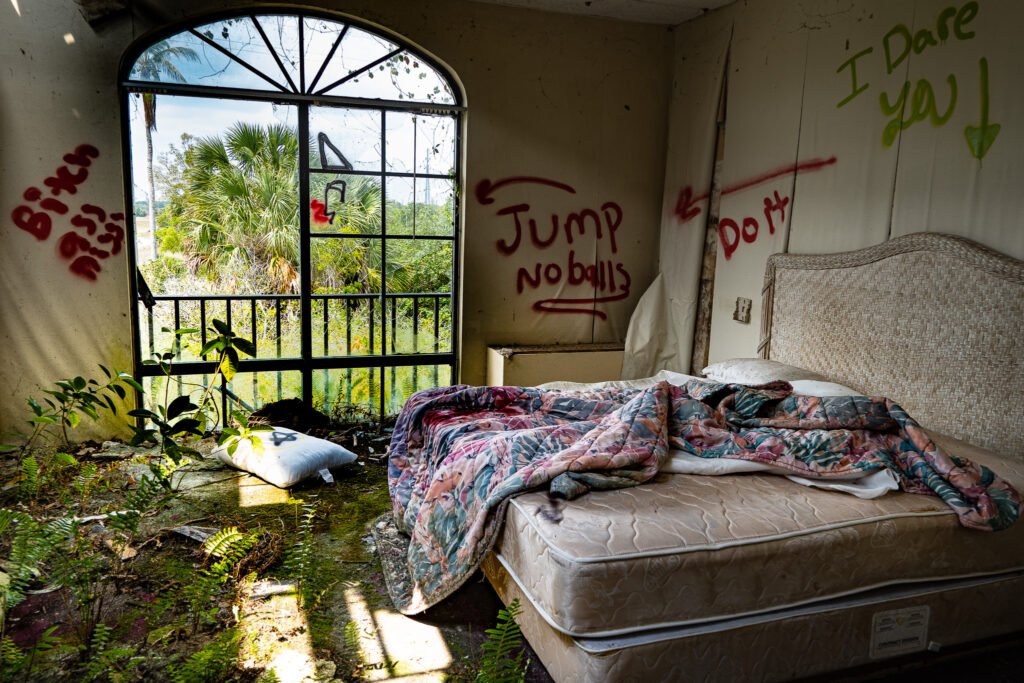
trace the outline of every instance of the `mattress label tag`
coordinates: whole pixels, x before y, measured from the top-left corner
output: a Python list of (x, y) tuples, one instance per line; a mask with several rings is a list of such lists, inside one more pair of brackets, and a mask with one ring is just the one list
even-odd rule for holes
[(930, 606), (920, 606), (901, 609), (878, 612), (873, 615), (869, 657), (874, 660), (924, 650), (928, 643), (928, 628), (930, 613)]
[(327, 468), (319, 469), (318, 473), (325, 483), (330, 484), (334, 482), (333, 476)]

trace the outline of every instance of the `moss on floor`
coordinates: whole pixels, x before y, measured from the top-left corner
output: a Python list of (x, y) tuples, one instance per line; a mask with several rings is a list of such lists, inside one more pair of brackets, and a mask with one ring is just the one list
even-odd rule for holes
[[(110, 578), (110, 602), (103, 621), (113, 628), (112, 646), (130, 648), (142, 659), (119, 673), (121, 680), (166, 681), (172, 667), (184, 668), (193, 657), (236, 657), (218, 679), (309, 682), (386, 680), (401, 676), (403, 681), (473, 681), (484, 629), (493, 626), (500, 602), (485, 582), (474, 582), (443, 605), (414, 620), (401, 615), (391, 605), (368, 524), (391, 509), (384, 452), (390, 435), (375, 426), (363, 426), (343, 433), (325, 433), (358, 454), (357, 462), (332, 471), (334, 482), (328, 485), (317, 478), (285, 491), (204, 456), (173, 477), (179, 493), (169, 504), (143, 519), (132, 549), (135, 553), (118, 576)], [(198, 541), (175, 531), (185, 525), (209, 532), (232, 526), (260, 536), (267, 554), (260, 572), (232, 582), (197, 603), (203, 618), (193, 618), (187, 596), (211, 563)], [(146, 453), (109, 443), (109, 447), (90, 450), (86, 460), (97, 463), (106, 476), (86, 501), (57, 490), (32, 502), (33, 515), (92, 514), (114, 507), (147, 471)], [(76, 616), (69, 609), (65, 590), (33, 596), (14, 611), (6, 630), (24, 648), (30, 647), (47, 627), (59, 625), (58, 634), (71, 632)], [(84, 667), (77, 655), (64, 653), (42, 658), (32, 674), (22, 680), (80, 681)], [(295, 569), (295, 544), (302, 538), (304, 505), (316, 505), (316, 515), (310, 530), (314, 550), (304, 570)], [(549, 681), (537, 664), (528, 680)], [(200, 443), (200, 451), (209, 455), (213, 442)], [(121, 459), (105, 459), (107, 449)], [(95, 523), (102, 539), (104, 522)]]

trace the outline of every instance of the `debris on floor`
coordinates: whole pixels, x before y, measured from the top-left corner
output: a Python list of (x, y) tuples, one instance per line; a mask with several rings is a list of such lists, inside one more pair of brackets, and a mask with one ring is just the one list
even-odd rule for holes
[[(78, 681), (87, 667), (106, 667), (108, 678), (126, 681), (188, 680), (193, 669), (220, 676), (193, 680), (278, 681), (292, 683), (325, 683), (398, 679), (412, 682), (475, 681), (480, 649), (501, 605), (486, 581), (472, 582), (444, 605), (414, 619), (399, 614), (390, 603), (377, 547), (369, 532), (369, 523), (391, 510), (386, 467), (390, 428), (373, 422), (351, 425), (324, 424), (318, 416), (303, 410), (289, 417), (289, 404), (266, 412), (275, 425), (309, 427), (317, 436), (337, 441), (357, 454), (358, 461), (332, 471), (334, 485), (315, 477), (287, 491), (230, 468), (208, 455), (215, 446), (211, 438), (197, 444), (201, 456), (172, 477), (178, 495), (140, 518), (138, 533), (127, 543), (107, 510), (126, 508), (125, 502), (148, 472), (147, 453), (115, 441), (83, 448), (82, 460), (91, 463), (74, 480), (28, 503), (14, 503), (11, 488), (0, 507), (20, 507), (55, 518), (68, 513), (80, 519), (90, 549), (81, 555), (105, 562), (101, 630), (107, 640), (99, 652), (53, 650), (36, 663), (28, 680)], [(5, 634), (23, 653), (56, 639), (74, 643), (80, 626), (72, 589), (31, 585), (25, 600), (9, 611)], [(550, 681), (534, 657), (526, 681)], [(17, 481), (18, 473), (0, 462), (0, 481)], [(226, 550), (224, 555), (210, 545), (220, 542)], [(0, 556), (7, 557), (11, 547), (4, 545)], [(81, 481), (83, 472), (96, 480)]]

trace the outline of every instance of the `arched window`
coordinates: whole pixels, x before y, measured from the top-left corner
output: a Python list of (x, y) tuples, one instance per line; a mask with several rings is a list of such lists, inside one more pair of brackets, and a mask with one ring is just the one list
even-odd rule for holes
[(125, 55), (122, 77), (126, 187), (136, 209), (134, 250), (130, 250), (137, 376), (144, 378), (148, 393), (163, 390), (161, 368), (142, 362), (173, 345), (173, 329), (196, 328), (195, 341), (176, 350), (172, 373), (200, 378), (213, 372), (215, 362), (199, 355), (213, 318), (256, 343), (257, 358), (244, 360), (232, 382), (220, 386), (225, 412), (236, 402), (248, 407), (296, 395), (330, 413), (394, 414), (414, 390), (451, 383), (456, 376), (458, 299), (461, 93), (447, 69), (396, 37), (347, 19), (262, 9), (253, 13), (222, 16), (150, 37)]

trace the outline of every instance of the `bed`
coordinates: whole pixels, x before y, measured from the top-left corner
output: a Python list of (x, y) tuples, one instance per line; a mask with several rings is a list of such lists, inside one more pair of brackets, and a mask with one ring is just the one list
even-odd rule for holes
[[(1024, 523), (994, 534), (965, 531), (938, 498), (896, 492), (870, 501), (798, 485), (778, 476), (763, 474), (692, 477), (661, 473), (643, 486), (591, 493), (565, 504), (557, 524), (547, 522), (548, 495), (538, 490), (510, 500), (503, 529), (482, 570), (505, 602), (522, 604), (521, 629), (553, 678), (558, 681), (781, 680), (814, 675), (1024, 630)], [(961, 238), (922, 232), (866, 249), (835, 255), (773, 255), (766, 269), (760, 356), (814, 371), (865, 393), (894, 398), (926, 428), (941, 448), (991, 468), (1019, 490), (1024, 486), (1024, 264)]]

